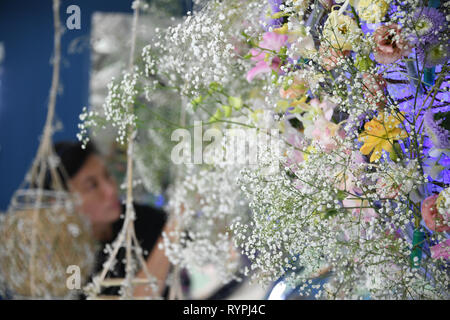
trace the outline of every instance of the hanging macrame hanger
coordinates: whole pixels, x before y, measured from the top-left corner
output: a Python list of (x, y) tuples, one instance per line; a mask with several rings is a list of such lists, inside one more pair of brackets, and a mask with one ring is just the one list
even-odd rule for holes
[[(135, 285), (144, 284), (151, 285), (154, 278), (149, 271), (146, 263), (142, 255), (142, 250), (136, 237), (134, 224), (135, 216), (133, 201), (133, 162), (134, 142), (136, 135), (136, 128), (130, 125), (128, 128), (127, 165), (126, 182), (127, 190), (125, 215), (123, 227), (113, 245), (113, 250), (104, 265), (97, 283), (101, 286), (121, 285), (123, 290), (122, 293), (122, 298), (129, 299), (135, 298), (133, 294), (133, 289)], [(116, 280), (107, 280), (106, 277), (111, 268), (121, 246), (125, 246), (125, 278)], [(136, 0), (132, 5), (133, 11), (132, 35), (128, 69), (131, 75), (134, 71), (134, 58), (135, 52), (140, 1)], [(135, 278), (135, 271), (132, 264), (133, 259), (132, 254), (133, 250), (140, 265), (147, 279)], [(133, 106), (130, 106), (130, 112), (133, 112)], [(106, 298), (96, 295), (98, 299)], [(152, 287), (155, 295), (156, 288)], [(97, 290), (101, 289), (97, 286)]]
[[(47, 167), (47, 161), (53, 153), (53, 149), (51, 143), (53, 130), (52, 125), (55, 112), (56, 100), (59, 83), (59, 75), (61, 55), (61, 26), (59, 16), (60, 0), (53, 0), (54, 32), (54, 54), (52, 62), (53, 66), (52, 82), (50, 92), (47, 116), (42, 138), (38, 150), (37, 154), (32, 166), (29, 178), (30, 187), (33, 187), (33, 183), (36, 183), (36, 188), (42, 191)], [(32, 296), (36, 296), (35, 260), (36, 256), (37, 227), (36, 227), (39, 217), (39, 205), (42, 201), (42, 192), (39, 192), (35, 203), (35, 207), (33, 211), (33, 222), (31, 248), (30, 271), (30, 289)], [(56, 169), (49, 165), (51, 172)], [(57, 175), (52, 172), (52, 176), (59, 176)]]

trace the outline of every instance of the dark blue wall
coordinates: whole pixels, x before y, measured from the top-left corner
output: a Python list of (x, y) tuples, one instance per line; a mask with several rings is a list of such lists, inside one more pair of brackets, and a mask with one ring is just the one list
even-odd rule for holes
[[(5, 56), (0, 66), (0, 211), (6, 210), (13, 192), (18, 188), (30, 166), (33, 158), (36, 153), (46, 116), (52, 69), (50, 63), (53, 47), (53, 21), (51, 0), (28, 1), (0, 0), (0, 42), (4, 42)], [(89, 90), (90, 50), (88, 44), (91, 28), (91, 17), (94, 11), (113, 12), (131, 12), (131, 0), (112, 1), (108, 0), (92, 0), (70, 1), (62, 0), (60, 13), (61, 23), (65, 25), (66, 20), (69, 16), (66, 12), (68, 5), (77, 4), (81, 10), (81, 30), (66, 30), (62, 37), (61, 92), (57, 100), (56, 113), (64, 128), (53, 136), (55, 141), (66, 139), (74, 140), (78, 131), (78, 117), (83, 107), (88, 105)], [(69, 53), (69, 44), (78, 37), (83, 45), (80, 52)], [(189, 0), (182, 0), (185, 9), (189, 10), (191, 5)]]

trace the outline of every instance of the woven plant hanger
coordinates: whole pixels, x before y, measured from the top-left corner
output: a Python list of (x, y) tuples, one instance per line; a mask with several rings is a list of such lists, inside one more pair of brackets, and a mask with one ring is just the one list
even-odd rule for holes
[(60, 0), (53, 0), (54, 30), (54, 48), (52, 81), (49, 98), (47, 117), (38, 150), (31, 167), (24, 180), (12, 197), (7, 214), (2, 219), (0, 226), (0, 274), (3, 290), (12, 295), (30, 299), (43, 298), (65, 298), (72, 297), (76, 292), (68, 288), (66, 282), (68, 275), (65, 270), (71, 265), (79, 266), (81, 273), (81, 278), (86, 277), (93, 267), (94, 259), (94, 242), (87, 221), (74, 211), (75, 199), (65, 190), (61, 175), (67, 180), (67, 174), (54, 151), (52, 143), (53, 124), (59, 81), (61, 54), (61, 25), (59, 16)]
[[(157, 281), (150, 273), (143, 255), (143, 251), (136, 237), (134, 224), (135, 214), (133, 203), (133, 158), (134, 142), (136, 135), (136, 128), (130, 125), (128, 128), (127, 149), (127, 162), (126, 185), (127, 190), (126, 199), (126, 209), (124, 221), (122, 228), (117, 237), (114, 241), (109, 255), (101, 271), (85, 289), (88, 299), (103, 300), (130, 299), (147, 299), (160, 298), (157, 294), (158, 290)], [(130, 73), (134, 73), (134, 59), (139, 11), (140, 1), (138, 0), (133, 2), (133, 19), (131, 44), (128, 67)], [(125, 278), (109, 278), (108, 273), (112, 271), (115, 264), (119, 251), (123, 246), (125, 249), (125, 262), (117, 261), (125, 264)], [(135, 297), (133, 293), (135, 285), (146, 285), (149, 290), (149, 294), (144, 296)], [(121, 286), (121, 291), (118, 296), (108, 295), (102, 295), (102, 288)], [(145, 278), (136, 278), (136, 272), (140, 268), (144, 272)], [(131, 113), (133, 108), (131, 105)]]

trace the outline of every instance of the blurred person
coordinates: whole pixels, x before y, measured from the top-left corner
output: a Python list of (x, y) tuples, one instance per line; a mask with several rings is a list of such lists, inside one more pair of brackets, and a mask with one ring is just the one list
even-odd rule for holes
[[(66, 189), (77, 196), (81, 202), (76, 204), (76, 210), (87, 218), (91, 225), (93, 236), (101, 246), (96, 255), (95, 266), (91, 277), (101, 271), (108, 257), (104, 249), (113, 242), (122, 228), (124, 220), (125, 206), (120, 202), (117, 183), (110, 174), (101, 155), (92, 143), (88, 143), (85, 149), (81, 149), (81, 143), (64, 141), (55, 144), (54, 149), (67, 173), (67, 181), (63, 180)], [(162, 240), (161, 231), (169, 232), (173, 227), (173, 223), (167, 221), (166, 213), (159, 209), (149, 206), (133, 203), (136, 214), (135, 227), (136, 237), (142, 247), (148, 270), (157, 279), (159, 290), (158, 295), (167, 296), (166, 279), (170, 269), (170, 263), (163, 250), (158, 249), (158, 245)], [(109, 276), (116, 278), (125, 278), (125, 266), (122, 262), (125, 257), (125, 249), (121, 248), (117, 256), (117, 262)], [(134, 294), (136, 297), (149, 295), (145, 285), (135, 286)], [(120, 287), (110, 287), (102, 290), (101, 295), (118, 295)], [(145, 276), (141, 269), (135, 276), (139, 278)]]

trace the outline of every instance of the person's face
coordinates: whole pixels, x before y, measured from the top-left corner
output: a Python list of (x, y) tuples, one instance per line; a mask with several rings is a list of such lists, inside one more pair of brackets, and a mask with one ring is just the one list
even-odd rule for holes
[(110, 175), (102, 159), (97, 155), (90, 155), (82, 168), (78, 171), (76, 175), (69, 180), (69, 187), (72, 192), (78, 193), (81, 198), (81, 203), (77, 209), (88, 217), (92, 224), (97, 224), (110, 223), (118, 219), (121, 212), (121, 208), (118, 196), (118, 191), (116, 182)]

